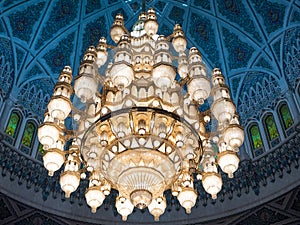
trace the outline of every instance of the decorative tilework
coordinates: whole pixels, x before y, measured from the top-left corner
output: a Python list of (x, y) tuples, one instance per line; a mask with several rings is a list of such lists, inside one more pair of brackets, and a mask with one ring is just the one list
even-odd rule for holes
[(23, 62), (25, 54), (24, 50), (21, 49), (17, 47), (16, 50), (16, 57), (17, 61), (16, 59), (17, 64), (17, 68), (19, 69), (22, 62)]
[(300, 18), (300, 12), (298, 11), (296, 11), (296, 8), (293, 13), (293, 15), (291, 21), (292, 23), (296, 23), (299, 24)]
[(157, 9), (161, 12), (163, 12), (164, 9), (166, 5), (166, 3), (162, 1), (159, 1), (154, 5), (156, 9)]
[(300, 70), (300, 66), (299, 68), (300, 62), (300, 28), (296, 27), (287, 31), (284, 37), (284, 51), (283, 49), (284, 58), (283, 67), (285, 71), (286, 76), (290, 85), (293, 86), (295, 85), (295, 81), (299, 78)]
[(15, 223), (15, 225), (25, 225), (23, 224), (32, 225), (38, 224), (49, 225), (67, 225), (67, 223), (61, 222), (62, 221), (58, 222), (56, 221), (51, 218), (45, 216), (39, 213), (34, 213), (34, 214), (26, 218), (22, 219)]
[(23, 80), (29, 80), (29, 79), (34, 77), (38, 75), (41, 75), (42, 74), (42, 70), (40, 69), (38, 65), (34, 65), (24, 76)]
[[(35, 86), (37, 90), (41, 90), (43, 94), (44, 95), (46, 96), (48, 94), (52, 96), (53, 92), (54, 85), (55, 85), (52, 81), (52, 80), (44, 78), (40, 78), (42, 79), (37, 79), (31, 82), (30, 85), (31, 86)], [(58, 78), (58, 73), (57, 76)]]
[(107, 37), (107, 29), (103, 29), (107, 27), (105, 20), (106, 19), (102, 16), (93, 21), (89, 21), (84, 28), (85, 32), (83, 36), (83, 42), (81, 58), (83, 55), (85, 50), (88, 46), (92, 45), (96, 46), (101, 36)]
[(50, 50), (45, 54), (43, 58), (45, 59), (48, 65), (51, 65), (53, 74), (59, 74), (64, 66), (67, 65), (71, 65), (71, 60), (70, 56), (71, 56), (73, 51), (74, 33), (67, 35), (63, 40), (62, 39), (59, 43), (55, 48)]
[(276, 54), (277, 59), (278, 59), (280, 62), (282, 58), (281, 55), (281, 46), (282, 38), (279, 38), (277, 41), (272, 44), (272, 47), (274, 51)]
[(95, 11), (96, 10), (102, 9), (101, 8), (101, 1), (99, 0), (88, 0), (86, 1), (87, 3), (85, 7), (86, 9), (86, 14), (88, 14)]
[(140, 2), (133, 2), (135, 3), (131, 3), (130, 6), (134, 13), (136, 13), (141, 7), (139, 3)]
[(226, 49), (227, 47), (228, 55), (228, 64), (231, 69), (234, 69), (246, 67), (248, 62), (251, 57), (253, 52), (254, 52), (254, 48), (249, 45), (241, 40), (240, 40), (239, 36), (233, 33), (227, 29), (223, 27), (222, 32), (225, 44)]
[(159, 30), (158, 33), (166, 36), (170, 35), (173, 31), (167, 26), (167, 25), (163, 24), (159, 26)]
[(117, 14), (122, 14), (124, 18), (124, 22), (126, 22), (128, 20), (128, 16), (124, 9), (122, 8), (120, 8), (111, 12), (112, 19), (114, 20)]
[(283, 220), (289, 218), (289, 217), (274, 210), (272, 210), (269, 208), (262, 208), (262, 209), (254, 214), (249, 213), (251, 214), (241, 222), (236, 225), (260, 225), (275, 224), (275, 223)]
[(199, 15), (192, 13), (189, 19), (190, 23), (188, 34), (191, 37), (202, 47), (204, 52), (200, 52), (204, 55), (212, 62), (214, 62), (216, 68), (220, 66), (219, 57), (219, 52), (215, 42), (215, 35), (213, 29), (213, 25), (211, 21), (205, 17), (199, 14)]
[(281, 95), (281, 88), (280, 88), (277, 80), (271, 75), (265, 73), (259, 72), (247, 72), (243, 81), (243, 85), (239, 92), (239, 97), (237, 105), (237, 111), (239, 111), (241, 124), (245, 125), (247, 119), (253, 118), (257, 118), (260, 116), (260, 112), (264, 109), (269, 107), (273, 108), (277, 102), (277, 98)]
[(0, 94), (5, 98), (7, 98), (11, 92), (14, 80), (14, 73), (12, 47), (9, 41), (3, 38), (0, 38), (0, 84), (1, 82), (0, 90)]
[(273, 32), (282, 27), (284, 18), (285, 10), (285, 6), (276, 2), (266, 1), (256, 0), (252, 0), (253, 3), (255, 8), (255, 11), (259, 13), (263, 20), (264, 25), (266, 30), (269, 34)]
[(210, 1), (196, 0), (194, 0), (194, 5), (198, 7), (199, 6), (204, 9), (209, 10), (210, 10)]
[(236, 93), (239, 86), (241, 80), (241, 76), (237, 76), (239, 77), (235, 77), (230, 80), (230, 85), (231, 83), (230, 88), (231, 86), (231, 92), (233, 96), (236, 96)]
[(183, 23), (183, 19), (185, 11), (185, 10), (176, 6), (174, 6), (171, 10), (169, 16), (169, 18), (175, 22), (175, 24), (181, 24)]
[(31, 82), (24, 85), (18, 94), (18, 98), (19, 104), (21, 104), (22, 105), (34, 115), (41, 119), (47, 107), (48, 102), (50, 99), (50, 95), (52, 95), (54, 84), (50, 81), (47, 79), (36, 79), (38, 80), (31, 81)]
[(231, 22), (237, 23), (239, 27), (247, 32), (247, 34), (251, 35), (252, 36), (259, 41), (261, 41), (262, 40), (257, 30), (246, 9), (242, 2), (235, 0), (229, 0), (225, 1), (221, 0), (218, 0), (218, 9), (221, 14)]
[(9, 16), (10, 23), (13, 33), (14, 36), (18, 38), (27, 42), (32, 38), (32, 33), (34, 26), (41, 14), (43, 8), (45, 4), (45, 2), (41, 2), (36, 5), (30, 5), (29, 7), (22, 11), (17, 11), (10, 15)]
[(5, 0), (3, 4), (3, 6), (7, 6), (12, 5), (17, 2), (19, 1), (17, 0)]
[(120, 2), (120, 0), (108, 0), (108, 4), (114, 4), (112, 3)]
[(49, 17), (42, 31), (37, 43), (35, 46), (36, 50), (37, 49), (41, 46), (43, 46), (45, 41), (49, 39), (61, 29), (65, 27), (75, 20), (76, 17), (79, 9), (78, 4), (79, 0), (69, 0), (67, 1), (57, 1), (54, 7), (53, 7)]
[(3, 25), (1, 19), (0, 21), (0, 33), (6, 33), (6, 32)]
[(267, 57), (261, 56), (257, 61), (255, 65), (257, 67), (263, 68), (267, 68), (272, 70), (272, 66), (271, 66), (270, 62), (267, 61), (266, 58)]

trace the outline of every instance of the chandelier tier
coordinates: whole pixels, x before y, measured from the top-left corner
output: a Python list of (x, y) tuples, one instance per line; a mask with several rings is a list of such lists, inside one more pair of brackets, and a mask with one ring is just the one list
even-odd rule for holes
[[(158, 25), (154, 9), (149, 9), (147, 13), (141, 13), (130, 34), (124, 26), (123, 16), (118, 13), (111, 28), (110, 35), (116, 46), (108, 46), (105, 38), (101, 38), (97, 47), (91, 46), (86, 50), (72, 88), (72, 70), (68, 65), (62, 70), (49, 103), (43, 124), (39, 127), (38, 136), (45, 151), (43, 158), (45, 167), (51, 176), (64, 165), (64, 169), (60, 176), (60, 184), (67, 197), (78, 188), (81, 179), (89, 179), (89, 185), (85, 193), (86, 200), (94, 214), (112, 188), (117, 190), (116, 208), (124, 221), (135, 207), (142, 209), (147, 208), (157, 221), (164, 212), (167, 204), (163, 192), (170, 189), (188, 214), (196, 203), (197, 193), (193, 186), (194, 175), (201, 180), (205, 191), (215, 199), (222, 186), (222, 181), (217, 166), (231, 178), (238, 167), (239, 161), (237, 153), (244, 140), (243, 128), (239, 124), (235, 106), (230, 97), (230, 93), (220, 69), (214, 69), (211, 77), (212, 85), (206, 74), (206, 68), (196, 47), (186, 51), (187, 42), (182, 29), (179, 25), (175, 25), (173, 33), (167, 37), (157, 35)], [(201, 112), (200, 107), (209, 98), (213, 98), (211, 108)], [(207, 124), (212, 120), (217, 121), (217, 130), (207, 132)], [(69, 131), (64, 124), (67, 117), (72, 117), (73, 129)]]

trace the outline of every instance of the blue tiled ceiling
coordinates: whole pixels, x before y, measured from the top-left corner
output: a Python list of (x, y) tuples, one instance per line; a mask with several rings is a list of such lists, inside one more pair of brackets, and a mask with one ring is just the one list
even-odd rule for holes
[[(209, 69), (220, 67), (231, 87), (234, 100), (238, 105), (237, 96), (242, 95), (241, 91), (245, 91), (245, 85), (240, 84), (246, 80), (254, 85), (257, 81), (248, 78), (252, 71), (260, 70), (279, 79), (286, 73), (291, 73), (291, 82), (296, 79), (293, 71), (287, 67), (294, 64), (299, 53), (295, 50), (288, 57), (286, 52), (299, 47), (296, 30), (299, 29), (300, 16), (299, 2), (285, 0), (271, 1), (251, 0), (247, 1), (229, 0), (225, 1), (217, 0), (209, 0), (205, 1), (195, 0), (178, 1), (168, 0), (147, 0), (146, 8), (152, 7), (156, 9), (160, 26), (159, 32), (167, 35), (172, 31), (175, 23), (181, 23), (189, 42), (189, 47), (195, 46), (199, 48)], [(50, 85), (56, 81), (59, 72), (65, 64), (70, 65), (76, 75), (80, 59), (87, 46), (97, 44), (98, 39), (102, 36), (106, 36), (110, 44), (109, 29), (116, 13), (123, 13), (125, 18), (125, 25), (130, 30), (142, 9), (141, 1), (133, 0), (74, 0), (62, 1), (58, 0), (48, 1), (41, 0), (15, 1), (0, 1), (0, 34), (1, 48), (6, 44), (11, 50), (7, 62), (11, 63), (10, 67), (14, 75), (14, 96), (18, 97), (22, 87), (27, 83), (33, 84), (38, 83), (40, 88), (48, 91), (49, 87), (41, 87), (42, 83), (48, 86), (47, 82), (39, 82), (40, 79), (49, 80)], [(286, 44), (295, 46), (290, 49)], [(294, 42), (288, 38), (294, 37)], [(6, 50), (0, 48), (0, 53)]]

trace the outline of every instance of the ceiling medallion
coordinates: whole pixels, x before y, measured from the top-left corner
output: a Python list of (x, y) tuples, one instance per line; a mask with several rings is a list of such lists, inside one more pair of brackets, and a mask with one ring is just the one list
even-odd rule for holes
[[(45, 151), (43, 158), (45, 168), (49, 171), (50, 177), (65, 164), (60, 176), (60, 184), (67, 197), (78, 188), (81, 179), (90, 179), (85, 194), (86, 201), (94, 214), (112, 188), (117, 190), (116, 208), (124, 221), (135, 207), (140, 209), (147, 208), (157, 221), (164, 212), (167, 204), (164, 195), (164, 191), (171, 189), (172, 193), (189, 214), (196, 201), (198, 195), (193, 186), (193, 178), (202, 179), (203, 188), (215, 199), (222, 186), (222, 181), (217, 166), (231, 178), (238, 167), (239, 161), (237, 153), (244, 140), (243, 128), (239, 124), (235, 106), (230, 97), (230, 93), (220, 69), (213, 69), (211, 80), (207, 78), (206, 67), (196, 47), (186, 51), (187, 42), (182, 29), (179, 25), (175, 25), (173, 33), (167, 37), (157, 35), (158, 25), (154, 9), (149, 9), (147, 13), (141, 13), (131, 32), (128, 32), (124, 26), (123, 16), (118, 13), (111, 28), (110, 35), (116, 46), (108, 46), (105, 38), (101, 38), (97, 47), (91, 46), (86, 50), (72, 88), (72, 69), (68, 66), (64, 67), (59, 77), (45, 115), (44, 123), (39, 127), (38, 136)], [(209, 110), (201, 111), (199, 107), (210, 99), (212, 103)], [(218, 128), (208, 132), (206, 124), (215, 121)], [(66, 117), (70, 117), (73, 125), (72, 129), (67, 129), (65, 123)]]

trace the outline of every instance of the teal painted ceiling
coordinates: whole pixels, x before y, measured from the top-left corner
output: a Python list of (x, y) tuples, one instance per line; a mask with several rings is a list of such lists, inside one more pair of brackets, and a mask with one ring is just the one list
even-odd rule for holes
[[(160, 26), (159, 33), (167, 35), (171, 33), (176, 22), (182, 24), (190, 47), (195, 46), (201, 51), (204, 60), (209, 68), (220, 67), (225, 75), (231, 89), (233, 98), (240, 112), (242, 121), (246, 121), (250, 110), (241, 105), (245, 98), (251, 97), (250, 89), (255, 90), (257, 84), (263, 85), (262, 81), (274, 83), (274, 92), (269, 92), (276, 96), (291, 86), (299, 75), (299, 67), (295, 66), (299, 61), (299, 42), (300, 0), (244, 0), (177, 0), (146, 0), (146, 8), (152, 7), (156, 10)], [(1, 0), (0, 5), (0, 66), (5, 67), (6, 75), (0, 75), (4, 92), (9, 92), (22, 104), (28, 107), (33, 111), (42, 115), (45, 107), (35, 107), (32, 103), (29, 107), (24, 96), (29, 93), (45, 101), (51, 96), (53, 87), (61, 70), (64, 65), (71, 65), (75, 75), (84, 51), (91, 44), (96, 45), (100, 37), (104, 36), (108, 38), (108, 42), (112, 44), (109, 34), (109, 30), (114, 18), (117, 13), (123, 13), (125, 20), (125, 26), (130, 30), (142, 10), (141, 1), (135, 0), (54, 0), (50, 1), (40, 0)], [(256, 106), (255, 111), (260, 110), (260, 106)], [(272, 97), (267, 99), (272, 102)]]

